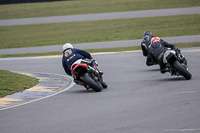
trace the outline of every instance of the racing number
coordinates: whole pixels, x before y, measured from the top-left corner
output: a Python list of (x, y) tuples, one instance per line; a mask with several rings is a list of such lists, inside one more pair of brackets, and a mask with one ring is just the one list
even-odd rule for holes
[(74, 54), (73, 53), (71, 49), (68, 50), (66, 50), (64, 54), (64, 55), (67, 59), (67, 61), (68, 61), (74, 57), (76, 55)]

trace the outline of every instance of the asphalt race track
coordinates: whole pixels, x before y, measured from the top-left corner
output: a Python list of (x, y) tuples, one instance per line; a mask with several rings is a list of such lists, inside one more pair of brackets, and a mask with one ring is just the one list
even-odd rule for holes
[[(171, 77), (169, 73), (163, 75), (159, 71), (159, 66), (146, 67), (145, 60), (141, 52), (129, 52), (96, 55), (92, 56), (99, 62), (99, 67), (104, 73), (104, 78), (109, 87), (98, 94), (91, 90), (87, 91), (82, 87), (77, 85), (59, 94), (30, 103), (6, 109), (0, 110), (0, 133), (199, 133), (200, 131), (200, 82), (200, 74), (199, 70), (200, 60), (200, 47), (196, 48), (182, 49), (182, 53), (188, 58), (189, 69), (193, 76), (191, 80), (186, 80), (182, 77)], [(17, 71), (35, 73), (51, 73), (65, 76), (61, 63), (61, 57), (47, 58), (18, 58), (0, 59), (0, 69), (4, 69), (12, 71)], [(184, 8), (185, 12), (182, 11), (178, 12), (173, 9), (168, 12), (163, 12), (173, 16), (175, 13), (188, 14), (188, 9), (194, 11), (194, 8)], [(141, 16), (142, 11), (136, 12), (123, 12), (129, 14), (123, 15), (125, 18), (133, 17), (138, 14)], [(8, 20), (12, 24), (22, 20), (24, 25), (28, 21), (32, 23), (32, 19), (21, 19), (17, 20)], [(69, 20), (72, 21), (81, 21), (86, 18), (86, 20), (91, 19), (91, 14), (86, 16), (76, 16), (82, 20)], [(49, 17), (45, 18), (36, 18), (36, 23), (44, 19), (45, 22), (51, 22)], [(73, 16), (61, 16), (58, 20), (65, 21)], [(113, 13), (97, 14), (106, 16), (110, 19), (109, 15), (113, 16)], [(1, 26), (8, 24), (7, 20), (3, 20), (0, 23), (4, 23)], [(164, 15), (160, 12), (156, 11), (160, 17)], [(199, 7), (196, 7), (195, 12), (199, 13)], [(98, 19), (108, 19), (99, 17)], [(19, 49), (19, 51), (24, 51), (24, 49)], [(115, 16), (121, 18), (118, 14)], [(66, 84), (70, 83), (66, 80)]]
[[(64, 92), (57, 95), (28, 104), (0, 111), (0, 132), (3, 133), (199, 133), (200, 131), (200, 89), (199, 85), (200, 77), (199, 67), (200, 47), (198, 48), (182, 49), (182, 53), (188, 58), (189, 69), (193, 76), (191, 80), (186, 80), (182, 77), (171, 77), (169, 73), (163, 75), (159, 71), (159, 66), (146, 67), (144, 58), (141, 52), (132, 52), (96, 55), (92, 56), (99, 62), (99, 67), (104, 73), (104, 79), (109, 85), (108, 89), (96, 94), (94, 91), (86, 91), (83, 87), (76, 85)], [(61, 58), (59, 58), (21, 59), (0, 60), (0, 69), (4, 69), (14, 71), (21, 71), (51, 73), (65, 75), (61, 65)]]
[(131, 18), (148, 17), (165, 16), (174, 15), (193, 14), (199, 14), (200, 12), (200, 7), (192, 7), (190, 8), (181, 8), (167, 9), (149, 10), (136, 11), (120, 12), (105, 13), (89, 14), (78, 15), (60, 16), (46, 17), (32, 18), (16, 19), (0, 20), (0, 26), (21, 25), (28, 24), (51, 23), (66, 22), (84, 21), (95, 20), (118, 19), (121, 18)]

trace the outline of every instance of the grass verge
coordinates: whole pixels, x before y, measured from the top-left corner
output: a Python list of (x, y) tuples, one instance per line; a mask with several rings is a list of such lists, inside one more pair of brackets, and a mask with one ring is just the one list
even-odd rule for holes
[(54, 16), (71, 15), (80, 14), (84, 14), (112, 12), (130, 11), (143, 10), (161, 9), (178, 8), (191, 7), (195, 7), (200, 6), (200, 4), (199, 0), (73, 0), (69, 1), (52, 2), (38, 3), (34, 3), (18, 4), (0, 5), (0, 19), (7, 19), (26, 18), (39, 17)]
[(24, 75), (11, 72), (10, 72), (6, 70), (0, 70), (0, 97), (1, 97), (21, 91), (31, 87), (37, 84), (38, 83), (38, 79)]
[[(123, 47), (111, 48), (95, 49), (83, 49), (86, 51), (90, 53), (106, 52), (115, 52), (126, 51), (141, 50), (141, 47), (139, 46), (134, 46), (132, 47)], [(62, 55), (62, 51), (58, 52), (54, 52), (42, 53), (37, 53), (21, 54), (5, 55), (0, 55), (0, 58), (4, 58), (19, 57), (24, 57), (39, 56), (47, 56), (58, 55)], [(194, 42), (192, 43), (181, 43), (173, 44), (177, 47), (175, 48), (183, 48), (196, 47), (200, 47), (200, 42)]]
[(69, 42), (73, 44), (77, 43), (98, 42), (111, 41), (124, 40), (141, 39), (144, 31), (149, 30), (155, 35), (162, 37), (178, 36), (191, 35), (200, 35), (200, 24), (199, 22), (200, 18), (200, 14), (193, 14), (191, 15), (164, 16), (162, 17), (138, 18), (121, 19), (107, 20), (91, 21), (79, 22), (59, 23), (43, 24), (27, 25), (15, 26), (8, 26), (0, 27), (0, 37), (1, 35), (0, 44), (0, 49), (10, 48), (31, 47), (37, 46), (56, 45), (65, 44), (63, 43)]

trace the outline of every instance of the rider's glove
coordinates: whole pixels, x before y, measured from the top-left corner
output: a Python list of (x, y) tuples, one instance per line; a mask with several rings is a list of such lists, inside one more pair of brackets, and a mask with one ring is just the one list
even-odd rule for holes
[(170, 44), (171, 45), (171, 49), (176, 49), (175, 46), (176, 45)]

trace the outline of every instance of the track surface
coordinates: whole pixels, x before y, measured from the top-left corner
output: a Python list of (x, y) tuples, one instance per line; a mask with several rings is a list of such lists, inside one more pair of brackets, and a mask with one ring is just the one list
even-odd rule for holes
[[(141, 52), (131, 53), (124, 53), (101, 55), (93, 56), (99, 62), (101, 70), (105, 71), (104, 77), (108, 84), (109, 88), (99, 93), (95, 93), (92, 91), (87, 91), (82, 87), (76, 85), (67, 91), (49, 98), (21, 106), (0, 111), (0, 132), (3, 133), (85, 133), (175, 133), (179, 132), (200, 133), (200, 110), (199, 112), (200, 105), (199, 101), (200, 97), (199, 81), (200, 77), (199, 67), (200, 61), (200, 52), (193, 52), (186, 50), (184, 54), (189, 60), (190, 69), (193, 76), (191, 80), (185, 80), (181, 77), (172, 77), (168, 74), (162, 75), (159, 71), (158, 66), (149, 67), (145, 66), (145, 58), (143, 57)], [(0, 69), (4, 69), (13, 71), (44, 72), (65, 75), (61, 65), (61, 58), (54, 58), (44, 59), (40, 59), (1, 60), (0, 61)], [(4, 21), (0, 21), (7, 25), (10, 22)], [(140, 16), (143, 12), (138, 12)], [(16, 24), (16, 21), (11, 20)], [(199, 6), (197, 10), (199, 13)], [(104, 16), (107, 14), (101, 14)], [(191, 12), (186, 12), (191, 14)]]
[[(172, 77), (168, 74), (162, 75), (159, 71), (158, 66), (149, 67), (145, 66), (145, 58), (143, 57), (141, 52), (121, 53), (116, 54), (96, 55), (92, 56), (98, 61), (100, 69), (104, 71), (104, 77), (108, 84), (109, 88), (99, 93), (96, 93), (92, 91), (87, 91), (82, 87), (76, 85), (69, 90), (55, 96), (32, 103), (9, 109), (0, 111), (0, 132), (5, 133), (61, 133), (145, 133), (176, 133), (180, 132), (185, 133), (200, 133), (200, 109), (200, 90), (199, 86), (200, 76), (199, 68), (200, 60), (199, 61), (200, 52), (193, 52), (184, 48), (183, 53), (189, 60), (190, 70), (193, 75), (192, 80), (186, 80), (181, 77)], [(51, 59), (40, 59), (28, 60), (24, 59), (20, 60), (0, 60), (0, 69), (5, 69), (15, 71), (43, 72), (59, 74), (64, 74), (61, 64), (61, 58), (55, 58)]]

